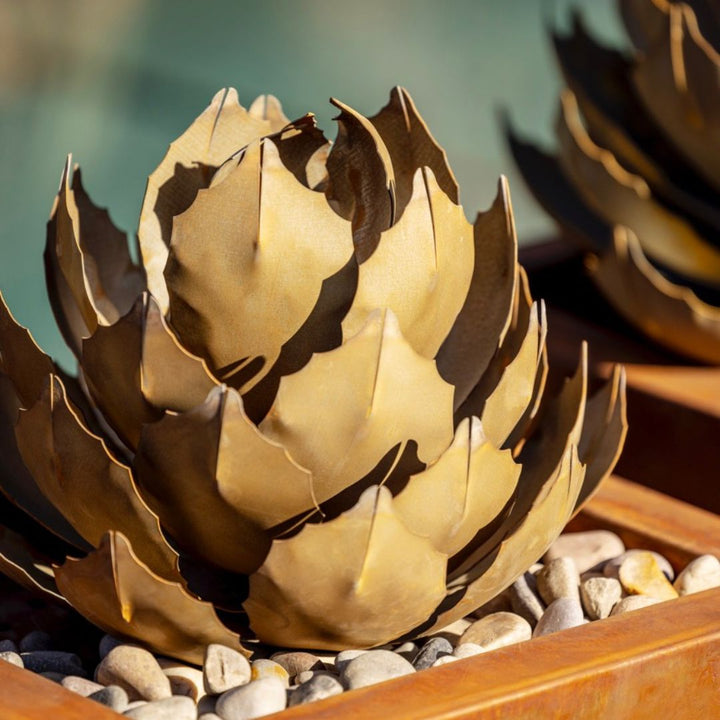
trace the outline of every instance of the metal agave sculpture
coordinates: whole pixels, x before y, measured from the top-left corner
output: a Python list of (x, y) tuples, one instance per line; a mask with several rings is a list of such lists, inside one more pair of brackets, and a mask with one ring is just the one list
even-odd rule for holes
[(405, 90), (394, 89), (388, 105), (370, 119), (337, 101), (339, 135), (330, 145), (309, 115), (290, 123), (273, 96), (260, 97), (245, 111), (233, 90), (219, 92), (150, 175), (139, 224), (140, 266), (132, 262), (125, 237), (86, 195), (79, 170), (66, 164), (48, 228), (45, 264), (50, 298), (62, 333), (79, 361), (77, 379), (60, 371), (2, 305), (0, 316), (2, 490), (19, 509), (1, 533), (0, 566), (14, 578), (69, 603), (104, 630), (144, 642), (160, 652), (198, 662), (209, 641), (234, 645), (251, 636), (275, 645), (316, 648), (369, 647), (444, 625), (472, 611), (507, 586), (543, 553), (571, 515), (614, 465), (625, 434), (624, 380), (621, 370), (587, 402), (585, 350), (576, 373), (555, 398), (546, 398), (545, 312), (530, 296), (519, 265), (508, 186), (501, 178), (495, 202), (470, 225), (463, 214), (453, 173)]
[(588, 269), (602, 292), (621, 314), (649, 336), (677, 352), (714, 364), (720, 363), (720, 164), (717, 151), (720, 141), (720, 14), (712, 3), (696, 0), (685, 4), (659, 0), (618, 0), (620, 12), (635, 49), (631, 57), (599, 45), (586, 31), (577, 16), (571, 34), (552, 38), (567, 87), (563, 92), (556, 126), (558, 157), (549, 156), (510, 133), (512, 151), (535, 197), (559, 223), (566, 235), (592, 252)]

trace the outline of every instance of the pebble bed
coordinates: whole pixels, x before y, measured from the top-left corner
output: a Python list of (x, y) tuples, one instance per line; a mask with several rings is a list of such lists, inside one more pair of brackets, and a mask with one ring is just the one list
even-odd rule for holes
[[(694, 559), (676, 577), (671, 564), (659, 554), (643, 550), (626, 550), (618, 535), (601, 530), (561, 535), (543, 558), (502, 594), (470, 616), (433, 635), (413, 642), (366, 651), (350, 649), (331, 654), (288, 650), (278, 651), (258, 650), (250, 660), (238, 652), (220, 645), (208, 645), (202, 669), (154, 655), (141, 647), (104, 635), (91, 665), (76, 652), (64, 652), (47, 632), (35, 629), (18, 638), (0, 640), (0, 659), (39, 673), (134, 720), (248, 720), (307, 703), (502, 647), (681, 596), (720, 586), (720, 560), (708, 554)], [(5, 635), (13, 635), (13, 628), (6, 628)]]

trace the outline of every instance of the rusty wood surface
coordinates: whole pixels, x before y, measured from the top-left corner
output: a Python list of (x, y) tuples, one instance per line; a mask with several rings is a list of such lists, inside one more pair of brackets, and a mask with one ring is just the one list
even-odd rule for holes
[(117, 720), (121, 716), (108, 708), (68, 690), (56, 683), (38, 675), (4, 662), (0, 662), (0, 719), (5, 720)]
[[(659, 717), (687, 720), (717, 718), (720, 707), (720, 589), (716, 589), (478, 656), (312, 704), (293, 708), (271, 717), (284, 720), (330, 720), (335, 718), (413, 720), (517, 720), (521, 718), (581, 720), (655, 720)], [(609, 478), (568, 529), (607, 527), (619, 532), (628, 545), (659, 549), (678, 567), (696, 555), (708, 552), (720, 555), (720, 517), (619, 478)], [(116, 714), (27, 671), (0, 663), (0, 719), (5, 720), (62, 720), (119, 718)]]

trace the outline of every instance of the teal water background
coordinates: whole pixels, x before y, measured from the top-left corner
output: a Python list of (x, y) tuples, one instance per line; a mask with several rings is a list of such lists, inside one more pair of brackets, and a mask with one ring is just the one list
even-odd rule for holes
[(276, 94), (289, 118), (313, 111), (329, 138), (335, 135), (330, 95), (369, 115), (385, 105), (391, 86), (406, 86), (438, 141), (445, 147), (461, 188), (461, 200), (469, 219), (492, 202), (500, 173), (509, 177), (520, 243), (530, 242), (552, 232), (552, 224), (530, 197), (507, 152), (498, 123), (498, 108), (507, 107), (519, 129), (550, 145), (559, 80), (545, 26), (551, 19), (566, 28), (572, 7), (577, 7), (599, 37), (613, 43), (624, 42), (612, 0), (545, 1), (541, 0), (388, 0), (384, 1), (276, 0), (0, 0), (0, 288), (17, 319), (28, 327), (46, 351), (71, 368), (70, 356), (55, 327), (45, 290), (42, 263), (46, 223), (67, 152), (82, 166), (84, 183), (95, 203), (109, 207), (116, 225), (134, 234), (146, 178), (161, 159), (169, 143), (201, 112), (218, 89), (232, 84), (246, 107), (260, 93)]

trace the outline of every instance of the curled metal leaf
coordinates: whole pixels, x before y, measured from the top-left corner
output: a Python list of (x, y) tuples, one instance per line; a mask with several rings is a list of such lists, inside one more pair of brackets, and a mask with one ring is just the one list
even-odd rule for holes
[[(453, 432), (452, 413), (452, 387), (440, 378), (433, 362), (418, 355), (401, 334), (396, 316), (389, 310), (373, 312), (361, 331), (335, 350), (314, 356), (302, 370), (281, 380), (275, 403), (259, 428), (264, 434), (284, 446), (295, 461), (313, 473), (315, 496), (320, 504), (366, 475), (392, 447), (413, 440), (417, 443), (419, 460), (428, 463), (435, 461), (450, 444)], [(333, 371), (342, 366), (342, 373)]]
[[(134, 463), (138, 481), (148, 501), (181, 547), (215, 565), (229, 570), (248, 574), (260, 566), (269, 548), (272, 537), (271, 528), (316, 507), (311, 474), (295, 463), (282, 446), (263, 436), (244, 413), (242, 401), (237, 391), (217, 386), (202, 404), (184, 413), (165, 415), (160, 421), (144, 426)], [(266, 502), (270, 493), (274, 498), (272, 503)]]
[(178, 411), (186, 410), (201, 402), (217, 383), (202, 360), (189, 352), (179, 343), (165, 321), (153, 296), (145, 293), (140, 296), (127, 314), (110, 327), (98, 327), (93, 336), (83, 341), (82, 360), (84, 379), (94, 400), (114, 429), (125, 443), (132, 448), (136, 447), (143, 424), (157, 420), (166, 409)]
[(149, 176), (139, 222), (138, 238), (149, 289), (165, 313), (168, 307), (168, 297), (163, 274), (168, 255), (173, 218), (190, 207), (200, 189), (208, 186), (214, 170), (236, 151), (258, 138), (278, 131), (288, 122), (274, 96), (260, 96), (248, 112), (239, 104), (237, 92), (233, 87), (218, 91), (209, 106), (169, 148), (161, 163)]
[(33, 407), (21, 413), (15, 430), (19, 450), (26, 465), (41, 491), (85, 540), (96, 547), (105, 533), (112, 528), (123, 532), (133, 543), (140, 557), (156, 572), (166, 578), (177, 577), (176, 561), (178, 557), (163, 537), (158, 520), (138, 494), (129, 468), (112, 457), (102, 439), (90, 433), (69, 405), (63, 384), (57, 376), (49, 375), (44, 393)]
[[(389, 491), (381, 486), (366, 489), (354, 507), (336, 519), (320, 524), (308, 524), (295, 536), (286, 540), (275, 540), (262, 567), (250, 577), (250, 594), (244, 605), (252, 629), (267, 641), (275, 644), (322, 649), (338, 649), (379, 645), (400, 636), (426, 619), (444, 596), (446, 555), (436, 550), (430, 541), (408, 530), (397, 513)], [(308, 578), (312, 578), (312, 591), (308, 587)]]
[(434, 357), (451, 329), (465, 301), (471, 281), (474, 262), (474, 250), (471, 226), (467, 223), (462, 208), (451, 201), (440, 188), (430, 168), (420, 168), (414, 175), (412, 195), (400, 220), (381, 234), (380, 241), (374, 252), (359, 268), (358, 284), (353, 303), (343, 321), (343, 334), (345, 338), (355, 335), (364, 324), (369, 314), (378, 307), (390, 308), (397, 317), (403, 335), (419, 354), (428, 358)]
[(173, 325), (187, 347), (207, 359), (220, 378), (228, 378), (259, 357), (264, 364), (242, 388), (245, 392), (268, 372), (280, 354), (281, 348), (300, 328), (318, 300), (323, 281), (341, 269), (353, 254), (349, 224), (333, 212), (322, 194), (303, 187), (281, 162), (276, 146), (270, 139), (249, 146), (234, 170), (220, 183), (200, 192), (194, 204), (174, 221), (169, 261), (165, 272), (168, 284)]
[(162, 578), (154, 573), (138, 559), (128, 541), (121, 533), (112, 531), (104, 536), (97, 550), (80, 560), (69, 559), (54, 571), (58, 588), (71, 605), (92, 622), (113, 635), (134, 639), (151, 645), (156, 651), (196, 664), (202, 664), (206, 646), (211, 643), (223, 644), (249, 655), (240, 644), (240, 637), (226, 628), (219, 620), (212, 606), (193, 597), (179, 584)]
[(637, 239), (631, 231), (619, 225), (615, 231), (612, 249), (591, 263), (593, 279), (620, 313), (649, 336), (683, 354), (689, 354), (705, 362), (720, 364), (720, 308), (703, 302), (690, 289), (671, 282), (655, 269), (644, 255)]

